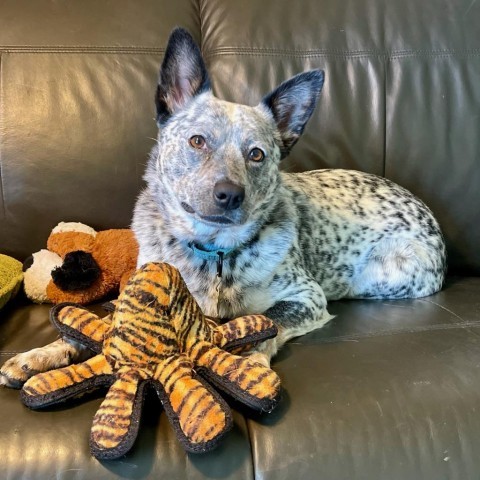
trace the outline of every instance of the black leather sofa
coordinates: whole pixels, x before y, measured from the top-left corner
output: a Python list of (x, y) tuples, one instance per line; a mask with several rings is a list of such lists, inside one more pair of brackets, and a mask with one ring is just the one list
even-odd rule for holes
[[(289, 343), (272, 363), (286, 387), (282, 403), (271, 415), (259, 416), (235, 407), (235, 427), (217, 450), (204, 455), (186, 455), (153, 396), (149, 396), (138, 440), (131, 454), (120, 460), (100, 463), (89, 455), (88, 440), (91, 421), (102, 395), (43, 412), (33, 412), (21, 405), (17, 390), (0, 389), (0, 479), (203, 479), (314, 479), (463, 480), (480, 478), (480, 176), (480, 2), (469, 0), (261, 0), (138, 0), (0, 0), (0, 252), (22, 259), (44, 246), (49, 232), (59, 221), (81, 221), (98, 229), (128, 226), (149, 149), (156, 134), (153, 99), (158, 69), (169, 33), (176, 24), (188, 28), (202, 47), (216, 93), (222, 98), (253, 104), (283, 80), (301, 71), (319, 67), (326, 71), (326, 82), (319, 105), (303, 137), (283, 166), (287, 170), (348, 167), (386, 176), (411, 190), (430, 206), (442, 224), (448, 245), (449, 275), (444, 290), (429, 298), (401, 301), (338, 301), (329, 306), (336, 319), (323, 329)], [(57, 336), (48, 322), (48, 305), (33, 305), (21, 296), (0, 312), (0, 361), (53, 340)]]

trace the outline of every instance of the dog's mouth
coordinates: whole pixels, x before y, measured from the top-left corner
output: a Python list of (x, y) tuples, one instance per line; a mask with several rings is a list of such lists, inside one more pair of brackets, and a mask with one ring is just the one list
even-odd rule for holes
[(199, 218), (203, 221), (207, 223), (217, 224), (226, 225), (232, 225), (234, 222), (228, 218), (224, 216), (206, 216), (198, 215)]
[(188, 213), (193, 214), (195, 213), (194, 209), (191, 206), (184, 202), (181, 202), (181, 204), (182, 208)]
[(221, 215), (201, 215), (195, 212), (195, 210), (189, 205), (184, 202), (181, 202), (181, 206), (187, 213), (196, 215), (201, 221), (209, 224), (220, 225), (231, 225), (235, 223), (232, 220), (225, 216)]

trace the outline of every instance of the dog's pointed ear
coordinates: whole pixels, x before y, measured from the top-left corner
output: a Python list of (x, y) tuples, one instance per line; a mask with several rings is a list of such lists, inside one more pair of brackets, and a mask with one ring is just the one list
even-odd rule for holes
[(314, 70), (299, 74), (281, 84), (279, 87), (263, 98), (262, 104), (268, 108), (272, 113), (282, 140), (281, 152), (282, 158), (286, 157), (303, 132), (305, 126), (313, 112), (324, 82), (324, 72), (320, 70)]
[(190, 34), (185, 29), (177, 28), (172, 31), (169, 39), (164, 58), (160, 71), (160, 76), (155, 99), (157, 111), (157, 122), (159, 126), (163, 123), (174, 113), (185, 106), (191, 98), (210, 89), (210, 82), (200, 50)]

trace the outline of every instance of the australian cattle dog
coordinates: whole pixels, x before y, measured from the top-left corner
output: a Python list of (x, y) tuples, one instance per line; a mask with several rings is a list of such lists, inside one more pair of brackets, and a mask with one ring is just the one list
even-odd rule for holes
[[(255, 360), (267, 364), (285, 341), (323, 326), (331, 317), (327, 311), (327, 301), (339, 299), (395, 299), (427, 296), (439, 290), (444, 280), (446, 257), (445, 244), (437, 222), (428, 208), (410, 192), (384, 178), (355, 171), (327, 169), (296, 174), (280, 172), (280, 164), (300, 137), (314, 110), (324, 82), (324, 74), (320, 69), (301, 73), (280, 85), (253, 107), (220, 100), (213, 95), (208, 74), (199, 49), (188, 32), (179, 28), (171, 34), (161, 69), (155, 98), (159, 133), (145, 173), (146, 187), (136, 202), (132, 226), (140, 246), (138, 265), (154, 261), (171, 263), (178, 268), (205, 314), (216, 318), (230, 318), (253, 313), (263, 313), (276, 322), (280, 335), (264, 344), (254, 354)], [(62, 366), (86, 354), (83, 348), (60, 340), (49, 346), (18, 355), (5, 364), (1, 371), (0, 383), (19, 386), (34, 372)]]

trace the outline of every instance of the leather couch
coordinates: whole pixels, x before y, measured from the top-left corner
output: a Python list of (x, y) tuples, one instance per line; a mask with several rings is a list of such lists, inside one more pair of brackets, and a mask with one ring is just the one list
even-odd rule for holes
[[(448, 246), (450, 272), (443, 291), (426, 299), (397, 301), (338, 301), (329, 306), (336, 318), (326, 327), (289, 343), (272, 363), (286, 387), (283, 401), (272, 414), (259, 416), (235, 406), (235, 426), (216, 451), (201, 455), (184, 454), (155, 397), (149, 394), (138, 440), (131, 454), (117, 461), (99, 462), (89, 455), (88, 440), (91, 421), (102, 395), (42, 412), (25, 409), (16, 390), (0, 389), (0, 479), (111, 479), (115, 478), (226, 479), (478, 479), (480, 475), (480, 170), (480, 2), (469, 0), (240, 0), (81, 0), (0, 0), (0, 252), (22, 259), (43, 247), (50, 230), (60, 221), (81, 221), (98, 229), (128, 226), (148, 153), (156, 133), (153, 98), (158, 70), (169, 33), (176, 24), (188, 28), (200, 44), (218, 97), (253, 104), (283, 80), (301, 71), (319, 67), (326, 71), (326, 81), (320, 102), (304, 136), (284, 164), (284, 169), (351, 168), (386, 176), (411, 190), (431, 207), (443, 227)], [(21, 296), (0, 312), (0, 361), (57, 338), (48, 320), (48, 305), (33, 305)]]

